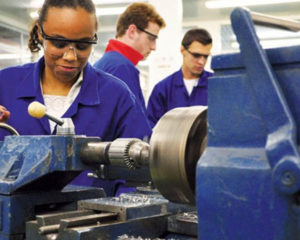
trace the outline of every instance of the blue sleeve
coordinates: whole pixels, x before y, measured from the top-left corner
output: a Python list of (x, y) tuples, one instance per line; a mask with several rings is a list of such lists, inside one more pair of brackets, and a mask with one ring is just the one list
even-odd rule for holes
[(140, 103), (144, 111), (146, 111), (145, 101), (144, 98), (140, 84), (139, 72), (137, 68), (125, 57), (121, 54), (113, 51), (108, 51), (110, 52), (105, 53), (103, 57), (93, 64), (96, 69), (100, 69), (118, 78), (124, 82), (129, 88), (136, 97), (138, 102)]
[(138, 72), (129, 65), (122, 64), (124, 65), (120, 65), (115, 68), (111, 69), (109, 73), (115, 76), (125, 82), (129, 88), (134, 94), (136, 96), (138, 96), (138, 94), (140, 91), (139, 87), (137, 84), (137, 83), (139, 84), (139, 79)]
[(161, 117), (166, 113), (167, 110), (166, 101), (167, 103), (166, 96), (164, 96), (163, 91), (159, 86), (160, 85), (156, 85), (152, 91), (152, 92), (149, 99), (147, 107), (147, 117), (151, 127), (153, 128)]
[(118, 111), (117, 109), (118, 115), (116, 124), (116, 128), (115, 138), (138, 138), (144, 140), (149, 139), (152, 133), (152, 130), (147, 120), (147, 118), (141, 106), (136, 100), (135, 96), (133, 95), (131, 91), (127, 91), (119, 98)]

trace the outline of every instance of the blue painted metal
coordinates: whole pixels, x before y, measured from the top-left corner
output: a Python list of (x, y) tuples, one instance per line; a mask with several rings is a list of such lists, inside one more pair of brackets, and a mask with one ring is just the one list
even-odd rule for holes
[[(99, 138), (91, 138), (68, 136), (10, 136), (5, 138), (0, 151), (0, 178), (1, 182), (0, 187), (0, 193), (7, 194), (14, 192), (26, 187), (27, 184), (31, 184), (30, 189), (34, 188), (33, 182), (39, 182), (34, 186), (44, 189), (48, 188), (55, 189), (62, 189), (75, 176), (79, 174), (82, 170), (91, 168), (89, 166), (82, 163), (79, 158), (79, 152), (81, 144), (87, 141), (99, 141)], [(53, 178), (50, 187), (48, 183), (41, 178), (47, 178), (50, 172), (51, 173), (63, 172), (64, 170), (64, 174), (63, 178), (57, 179)]]
[(238, 8), (233, 11), (231, 16), (232, 26), (239, 42), (241, 53), (224, 55), (213, 57), (212, 66), (215, 72), (215, 76), (209, 80), (208, 97), (208, 141), (206, 150), (200, 159), (197, 166), (197, 204), (199, 225), (198, 229), (199, 239), (241, 239), (245, 240), (250, 239), (295, 240), (300, 238), (299, 219), (299, 209), (300, 169), (299, 145), (300, 135), (299, 129), (300, 117), (299, 103), (300, 99), (300, 46), (265, 50), (261, 47), (253, 25), (250, 13), (244, 9)]
[[(102, 189), (84, 189), (84, 187), (67, 192), (62, 189), (84, 170), (98, 170), (100, 164), (87, 165), (80, 160), (80, 150), (83, 144), (87, 142), (98, 142), (101, 138), (69, 135), (67, 136), (57, 136), (7, 136), (3, 142), (0, 142), (0, 240), (5, 240), (13, 238), (16, 240), (24, 238), (26, 222), (33, 219), (42, 207), (46, 208), (51, 205), (58, 206), (54, 209), (49, 209), (49, 212), (54, 211), (64, 211), (60, 206), (70, 205), (69, 210), (73, 210), (77, 208), (76, 202), (80, 200), (103, 197), (105, 195)], [(115, 176), (113, 172), (107, 170), (109, 166), (104, 168), (103, 175), (108, 178), (113, 178), (132, 179), (132, 174), (140, 181), (148, 181), (149, 177), (148, 171), (137, 171), (133, 174), (129, 171), (125, 171), (121, 172), (122, 167), (115, 167), (115, 171), (121, 173)]]
[(91, 188), (81, 189), (80, 190), (66, 191), (34, 191), (25, 193), (21, 193), (9, 195), (0, 195), (1, 202), (3, 203), (1, 214), (2, 218), (2, 228), (0, 232), (0, 240), (17, 239), (25, 239), (25, 222), (35, 219), (35, 216), (44, 212), (75, 210), (77, 209), (77, 201), (84, 199), (99, 197), (103, 197), (104, 193), (102, 189)]
[(1, 145), (0, 154), (0, 227), (0, 240), (13, 239), (24, 239), (25, 229), (25, 222), (34, 219), (35, 215), (46, 210), (50, 206), (56, 206), (55, 210), (72, 209), (78, 208), (76, 202), (79, 200), (104, 196), (102, 189), (63, 189), (70, 181), (84, 169), (90, 168), (90, 166), (84, 165), (79, 158), (79, 151), (82, 144), (87, 141), (99, 141), (99, 138), (90, 138), (71, 136), (8, 136)]

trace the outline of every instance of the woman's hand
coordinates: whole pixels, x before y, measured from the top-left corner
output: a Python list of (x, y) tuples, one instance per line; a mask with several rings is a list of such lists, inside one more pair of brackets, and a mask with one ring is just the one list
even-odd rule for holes
[(0, 122), (5, 122), (9, 119), (10, 115), (10, 113), (4, 106), (0, 105)]

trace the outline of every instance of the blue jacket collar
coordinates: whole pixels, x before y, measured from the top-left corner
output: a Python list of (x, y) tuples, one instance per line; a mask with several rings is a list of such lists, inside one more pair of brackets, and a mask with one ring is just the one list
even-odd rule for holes
[[(27, 75), (24, 80), (19, 86), (17, 92), (17, 98), (32, 98), (37, 101), (44, 102), (43, 99), (40, 84), (40, 78), (42, 70), (45, 64), (43, 56), (38, 62), (33, 64), (33, 68), (28, 68), (29, 70)], [(100, 103), (100, 97), (98, 93), (98, 81), (94, 80), (97, 79), (96, 72), (90, 64), (88, 63), (84, 69), (84, 73), (83, 77), (84, 79), (82, 83), (81, 89), (78, 96), (74, 102), (82, 104), (92, 106)]]
[(183, 87), (184, 86), (183, 77), (182, 69), (178, 70), (178, 71), (174, 73), (175, 86)]

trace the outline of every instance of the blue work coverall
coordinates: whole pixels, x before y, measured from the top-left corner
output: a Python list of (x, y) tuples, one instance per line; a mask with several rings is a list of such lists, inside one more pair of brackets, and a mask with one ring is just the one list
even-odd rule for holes
[(165, 113), (174, 108), (181, 107), (185, 107), (199, 105), (207, 106), (207, 94), (208, 78), (214, 74), (204, 70), (199, 79), (197, 86), (194, 87), (190, 96), (187, 91), (187, 90), (183, 81), (183, 76), (181, 68), (180, 70), (170, 75), (161, 81), (157, 83), (153, 89), (148, 102), (147, 109), (147, 116), (152, 129), (158, 121)]

